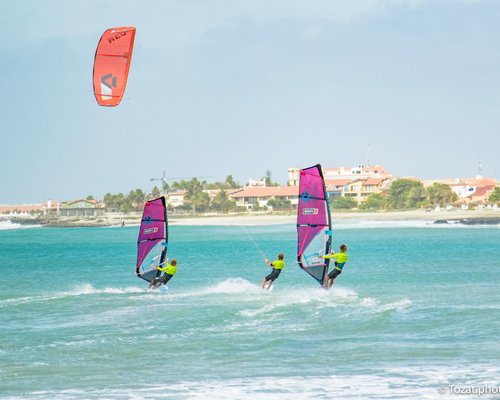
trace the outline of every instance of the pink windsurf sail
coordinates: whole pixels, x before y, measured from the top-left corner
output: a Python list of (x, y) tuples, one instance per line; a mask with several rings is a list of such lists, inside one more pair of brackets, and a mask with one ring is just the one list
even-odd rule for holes
[(323, 255), (330, 253), (332, 238), (331, 220), (328, 197), (325, 186), (321, 165), (318, 164), (314, 166), (300, 170), (299, 195), (299, 199), (297, 211), (297, 237), (298, 241), (297, 252), (297, 260), (300, 267), (322, 285), (327, 274), (330, 260), (322, 258)]
[(136, 272), (137, 276), (145, 280), (150, 281), (161, 273), (156, 268), (165, 262), (168, 242), (168, 224), (165, 197), (162, 196), (156, 199), (148, 201), (145, 204), (138, 237), (137, 246), (137, 255)]

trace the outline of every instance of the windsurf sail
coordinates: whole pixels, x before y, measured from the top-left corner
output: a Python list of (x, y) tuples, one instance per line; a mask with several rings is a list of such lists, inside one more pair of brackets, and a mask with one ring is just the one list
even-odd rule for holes
[(328, 197), (325, 186), (321, 165), (318, 164), (314, 166), (300, 170), (299, 193), (299, 198), (297, 212), (297, 237), (298, 241), (297, 254), (297, 260), (300, 267), (322, 285), (328, 272), (330, 259), (325, 259), (321, 256), (330, 253), (332, 238), (331, 219), (329, 207)]
[(133, 49), (136, 29), (133, 27), (118, 27), (106, 30), (101, 37), (96, 50), (94, 62), (93, 80), (94, 94), (99, 105), (113, 107), (119, 104), (125, 91)]
[(165, 198), (162, 196), (156, 199), (148, 201), (145, 204), (140, 226), (137, 244), (137, 255), (136, 272), (137, 276), (149, 282), (154, 278), (158, 276), (161, 272), (156, 269), (157, 266), (164, 263), (166, 258), (168, 241), (168, 223)]

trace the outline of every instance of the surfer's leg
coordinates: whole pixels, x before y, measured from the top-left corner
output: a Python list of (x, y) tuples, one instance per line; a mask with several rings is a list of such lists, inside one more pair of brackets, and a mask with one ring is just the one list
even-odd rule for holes
[(273, 278), (274, 280), (274, 274), (273, 276), (274, 270), (275, 269), (273, 269), (270, 274), (269, 274), (263, 279), (262, 284), (262, 288), (264, 289), (266, 285), (265, 286), (266, 282), (271, 281), (267, 289), (269, 289), (269, 288), (272, 283)]

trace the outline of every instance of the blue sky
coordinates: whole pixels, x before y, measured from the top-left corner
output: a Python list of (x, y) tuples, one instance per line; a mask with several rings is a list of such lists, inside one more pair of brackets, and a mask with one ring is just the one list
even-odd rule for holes
[[(160, 177), (165, 169), (167, 177), (205, 176), (209, 180), (222, 180), (230, 173), (241, 183), (271, 171), (274, 179), (284, 183), (288, 166), (304, 167), (320, 162), (326, 167), (366, 165), (366, 147), (371, 146), (371, 163), (382, 164), (395, 175), (428, 178), (472, 177), (477, 174), (477, 165), (481, 159), (484, 176), (498, 178), (500, 171), (500, 2), (464, 0), (349, 0), (217, 1), (188, 0), (102, 1), (42, 1), (4, 2), (0, 16), (0, 102), (1, 112), (0, 203), (24, 203), (76, 199), (91, 194), (100, 199), (107, 192), (116, 193), (138, 188), (151, 190), (150, 177)], [(127, 89), (121, 104), (115, 108), (98, 107), (92, 92), (92, 67), (96, 44), (105, 29), (125, 25), (136, 26), (137, 34)]]

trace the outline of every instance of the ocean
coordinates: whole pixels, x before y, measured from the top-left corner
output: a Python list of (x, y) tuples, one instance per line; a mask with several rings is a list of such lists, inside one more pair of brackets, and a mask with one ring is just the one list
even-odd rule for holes
[[(147, 283), (134, 276), (138, 227), (110, 228), (27, 228), (14, 224), (0, 231), (0, 398), (7, 399), (402, 399), (499, 398), (500, 374), (500, 227), (492, 226), (433, 225), (426, 222), (341, 221), (334, 224), (334, 243), (348, 245), (349, 260), (331, 292), (320, 289), (314, 280), (296, 266), (296, 230), (293, 225), (241, 226), (170, 226), (169, 257), (178, 259), (178, 270), (166, 293), (146, 292)], [(270, 269), (263, 263), (260, 249), (272, 260), (279, 251), (285, 254), (286, 266), (271, 292), (260, 290), (260, 282)]]

